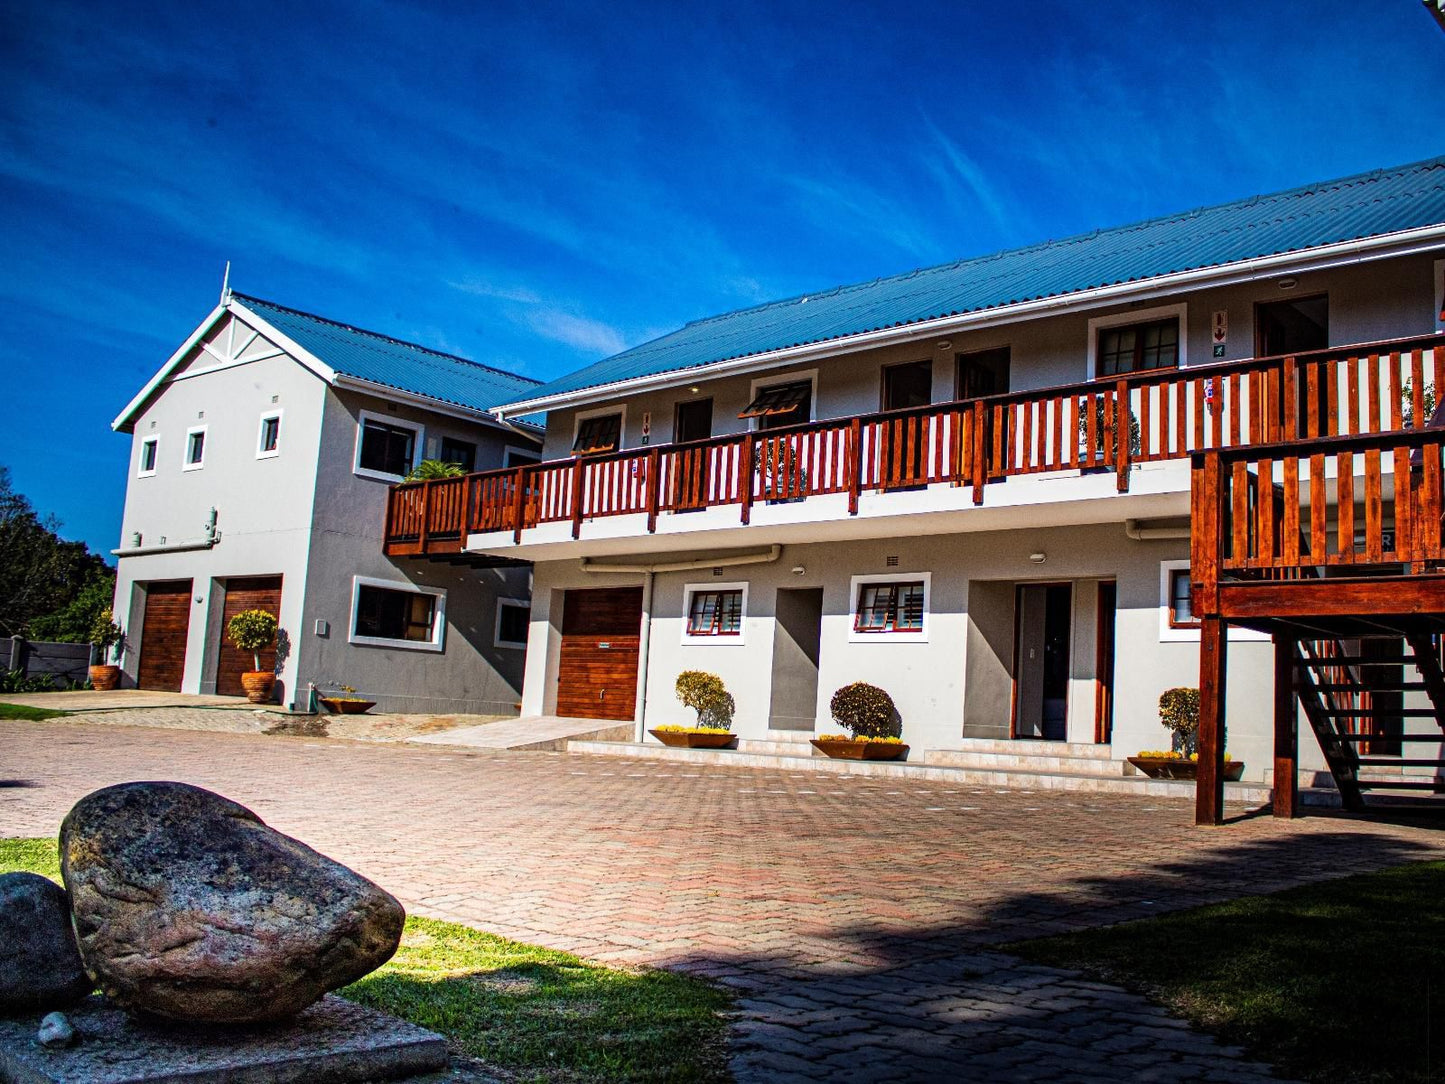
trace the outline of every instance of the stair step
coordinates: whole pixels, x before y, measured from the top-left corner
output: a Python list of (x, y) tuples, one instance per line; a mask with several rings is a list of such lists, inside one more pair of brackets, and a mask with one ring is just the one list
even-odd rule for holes
[(1362, 779), (1355, 784), (1362, 790), (1399, 789), (1438, 791), (1445, 794), (1445, 779), (1433, 780), (1384, 780)]
[(792, 740), (760, 739), (739, 739), (736, 747), (739, 751), (769, 755), (810, 756), (815, 754), (815, 749), (807, 742), (800, 742)]
[(998, 752), (948, 749), (925, 751), (923, 758), (924, 763), (934, 765), (987, 770), (1020, 770), (1054, 772), (1062, 774), (1091, 775), (1125, 775), (1124, 762), (1092, 756), (1053, 755), (1028, 751)]
[(1115, 756), (1109, 744), (1075, 743), (1034, 739), (1006, 739), (962, 738), (957, 748), (950, 748), (947, 752), (980, 753), (997, 753), (1019, 755), (1063, 756), (1111, 761)]
[(1436, 718), (1436, 711), (1432, 708), (1337, 708), (1326, 706), (1323, 713), (1329, 716), (1371, 718), (1383, 717)]
[(1416, 661), (1416, 655), (1384, 656), (1336, 655), (1302, 658), (1297, 660), (1298, 665), (1311, 668), (1346, 665), (1413, 665)]
[(809, 741), (816, 736), (814, 731), (808, 730), (795, 730), (767, 729), (762, 740), (775, 742), (808, 745)]
[(1356, 763), (1362, 767), (1438, 767), (1445, 768), (1445, 760), (1437, 759), (1419, 759), (1384, 757), (1360, 757)]
[(1423, 681), (1401, 681), (1387, 683), (1373, 683), (1367, 686), (1359, 683), (1315, 683), (1314, 688), (1322, 692), (1334, 692), (1338, 691), (1355, 692), (1368, 692), (1372, 693), (1385, 692), (1425, 690), (1428, 684)]
[(1333, 733), (1328, 736), (1340, 741), (1359, 742), (1379, 741), (1384, 742), (1432, 742), (1436, 743), (1445, 742), (1445, 733), (1429, 734), (1377, 734)]

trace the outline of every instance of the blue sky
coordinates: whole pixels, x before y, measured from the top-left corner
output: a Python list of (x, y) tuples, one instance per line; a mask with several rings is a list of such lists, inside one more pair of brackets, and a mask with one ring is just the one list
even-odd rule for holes
[(63, 532), (106, 552), (118, 542), (128, 439), (109, 431), (109, 421), (214, 305), (227, 259), (237, 289), (546, 380), (700, 317), (775, 298), (1445, 152), (1438, 137), (1445, 36), (1415, 0), (1053, 4), (547, 4), (78, 4), (5, 0), (0, 12), (0, 357), (7, 395), (0, 454), (21, 490), (64, 521)]

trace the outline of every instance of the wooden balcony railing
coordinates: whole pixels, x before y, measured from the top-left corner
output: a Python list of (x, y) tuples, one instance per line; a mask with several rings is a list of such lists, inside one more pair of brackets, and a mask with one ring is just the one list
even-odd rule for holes
[(756, 504), (846, 493), (849, 514), (857, 514), (861, 494), (941, 484), (971, 487), (974, 504), (983, 504), (987, 484), (1010, 477), (1059, 470), (1113, 471), (1119, 492), (1127, 491), (1132, 463), (1183, 458), (1191, 453), (1279, 441), (1370, 433), (1424, 425), (1429, 388), (1445, 389), (1445, 336), (1440, 334), (1285, 356), (1143, 373), (1044, 389), (587, 457), (396, 486), (390, 493), (385, 538), (388, 554), (456, 552), (470, 533), (511, 531), (519, 543), (524, 530), (545, 523), (570, 522), (574, 539), (588, 520), (628, 514), (646, 515), (646, 530), (655, 531), (658, 516), (734, 504), (746, 525)]

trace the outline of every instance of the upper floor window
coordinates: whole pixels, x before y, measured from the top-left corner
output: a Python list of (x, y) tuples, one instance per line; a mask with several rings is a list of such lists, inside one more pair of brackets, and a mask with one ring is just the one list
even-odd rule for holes
[(395, 419), (383, 419), (363, 411), (359, 427), (355, 473), (365, 476), (394, 481), (407, 474), (415, 464), (415, 458), (422, 434), (421, 428)]
[(207, 427), (203, 425), (188, 429), (187, 431), (182, 469), (187, 471), (201, 469), (204, 463)]
[(682, 640), (683, 644), (729, 643), (738, 644), (742, 643), (747, 599), (747, 586), (746, 582), (724, 583), (713, 582), (685, 585), (685, 621)]
[(1177, 316), (1164, 319), (1100, 328), (1098, 332), (1097, 362), (1096, 373), (1100, 376), (1110, 376), (1145, 370), (1175, 367), (1179, 365), (1180, 326)]
[(464, 472), (470, 473), (475, 470), (477, 447), (475, 443), (451, 437), (442, 437), (439, 457), (442, 462), (459, 466)]
[(155, 476), (157, 469), (159, 436), (153, 436), (143, 439), (141, 446), (138, 465), (138, 477), (144, 477)]
[(805, 423), (811, 420), (811, 412), (813, 385), (810, 378), (769, 385), (760, 385), (755, 388), (753, 400), (744, 411), (739, 414), (739, 419), (756, 418), (758, 429), (768, 429)]
[(577, 431), (572, 450), (575, 455), (601, 454), (617, 450), (620, 445), (622, 422), (622, 413), (610, 413), (579, 419), (577, 427)]
[(258, 437), (257, 458), (269, 458), (279, 455), (279, 443), (282, 415), (280, 411), (274, 411), (262, 415), (260, 419)]
[(403, 583), (395, 583), (358, 576), (353, 578), (353, 608), (350, 641), (354, 643), (440, 651), (445, 623), (445, 592), (419, 588)]

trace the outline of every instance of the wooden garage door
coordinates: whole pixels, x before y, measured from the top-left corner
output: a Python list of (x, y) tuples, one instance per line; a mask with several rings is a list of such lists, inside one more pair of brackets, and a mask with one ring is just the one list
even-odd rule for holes
[[(255, 662), (251, 653), (242, 651), (231, 644), (225, 629), (228, 622), (236, 614), (248, 609), (263, 609), (279, 617), (282, 580), (282, 576), (227, 578), (222, 628), (222, 642), (218, 657), (216, 688), (217, 695), (245, 696), (240, 680), (241, 673), (255, 669)], [(275, 645), (259, 654), (262, 670), (274, 668), (275, 662)]]
[(565, 597), (558, 681), (557, 715), (625, 720), (635, 717), (642, 589), (632, 588), (568, 591)]
[(176, 692), (181, 691), (191, 607), (191, 580), (150, 583), (146, 585), (146, 594), (137, 682), (141, 689)]

